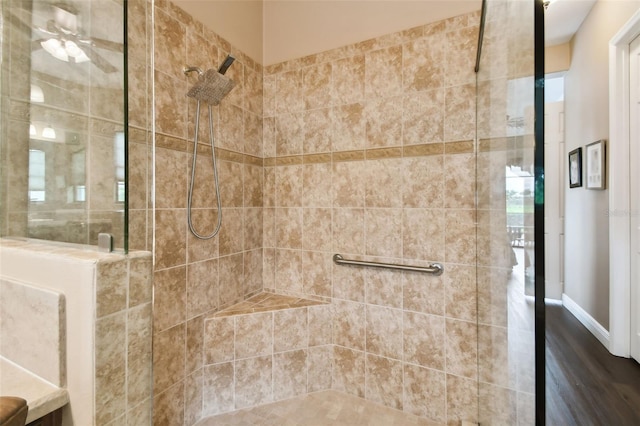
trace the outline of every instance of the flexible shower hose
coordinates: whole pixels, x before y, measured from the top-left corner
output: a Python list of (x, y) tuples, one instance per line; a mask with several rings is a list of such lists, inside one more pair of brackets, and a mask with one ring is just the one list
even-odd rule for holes
[(216, 236), (220, 230), (222, 219), (222, 214), (220, 194), (219, 181), (216, 162), (214, 139), (212, 109), (211, 105), (208, 105), (209, 119), (209, 129), (211, 146), (212, 160), (214, 175), (216, 193), (217, 207), (217, 224), (215, 230), (210, 235), (202, 235), (197, 232), (192, 222), (192, 203), (193, 193), (196, 171), (197, 149), (199, 129), (200, 105), (200, 99), (197, 102), (195, 125), (193, 155), (191, 173), (191, 178), (188, 195), (188, 223), (191, 233), (197, 238), (203, 240), (207, 240)]

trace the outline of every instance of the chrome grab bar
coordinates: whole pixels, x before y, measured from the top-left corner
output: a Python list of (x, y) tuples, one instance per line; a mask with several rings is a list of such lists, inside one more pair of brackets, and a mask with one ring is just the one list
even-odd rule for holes
[(387, 269), (408, 271), (421, 272), (432, 274), (438, 276), (442, 274), (445, 268), (439, 263), (432, 263), (427, 267), (405, 265), (384, 263), (353, 260), (344, 259), (343, 255), (336, 254), (332, 257), (335, 264), (342, 265), (347, 265), (371, 267), (382, 268)]

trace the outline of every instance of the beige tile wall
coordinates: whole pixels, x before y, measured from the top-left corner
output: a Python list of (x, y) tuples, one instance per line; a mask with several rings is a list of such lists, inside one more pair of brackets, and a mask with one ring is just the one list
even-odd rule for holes
[[(264, 284), (266, 289), (310, 297), (331, 298), (334, 311), (332, 387), (358, 396), (438, 422), (477, 421), (477, 358), (475, 160), (475, 76), (473, 70), (479, 15), (470, 14), (266, 68), (264, 86), (264, 130), (265, 179), (264, 216)], [(446, 271), (442, 277), (332, 265), (333, 253), (359, 259), (425, 265), (434, 261), (443, 263)]]
[[(169, 1), (129, 1), (130, 53), (130, 212), (130, 247), (153, 249), (154, 255), (154, 424), (194, 424), (202, 415), (203, 371), (204, 318), (210, 313), (236, 302), (262, 289), (262, 227), (263, 165), (262, 142), (262, 67)], [(216, 152), (221, 194), (223, 224), (219, 235), (203, 242), (192, 236), (187, 227), (187, 198), (191, 167), (196, 103), (185, 94), (197, 80), (196, 74), (185, 76), (182, 70), (185, 65), (216, 69), (229, 52), (237, 58), (226, 74), (237, 84), (220, 106), (213, 109)], [(193, 196), (193, 224), (201, 234), (208, 234), (215, 228), (217, 211), (214, 186), (207, 109), (204, 105), (201, 112), (196, 181)], [(151, 132), (153, 108), (155, 133)], [(156, 51), (151, 51), (152, 41)]]
[(332, 307), (328, 304), (220, 317), (211, 317), (205, 320), (203, 386), (202, 384), (203, 417), (285, 399), (312, 392), (331, 388), (331, 361), (333, 354), (331, 323)]
[(132, 252), (129, 256), (111, 261), (99, 261), (96, 266), (95, 371), (95, 425), (150, 425), (152, 412), (152, 330), (153, 326), (152, 305), (152, 260), (150, 252)]
[(135, 0), (127, 2), (128, 16), (128, 101), (129, 136), (128, 145), (129, 167), (128, 173), (129, 193), (128, 205), (129, 247), (135, 249), (153, 250), (153, 213), (151, 209), (153, 196), (152, 191), (152, 143), (153, 139), (151, 118), (152, 106), (151, 52), (150, 50), (152, 33), (151, 2), (144, 0)]

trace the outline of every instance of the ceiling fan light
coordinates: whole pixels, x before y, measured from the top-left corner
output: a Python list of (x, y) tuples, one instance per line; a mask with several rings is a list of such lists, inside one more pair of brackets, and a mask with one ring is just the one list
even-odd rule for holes
[(57, 59), (67, 62), (69, 61), (69, 56), (65, 48), (64, 48), (59, 40), (55, 38), (52, 38), (45, 41), (41, 42), (41, 46), (50, 54)]
[(75, 58), (83, 53), (81, 49), (78, 47), (76, 43), (70, 40), (66, 40), (68, 41), (65, 41), (65, 49), (67, 54)]
[(75, 64), (76, 63), (90, 62), (90, 59), (82, 50), (79, 55), (74, 57)]
[(55, 130), (50, 126), (52, 125), (49, 125), (43, 129), (42, 132), (42, 137), (48, 139), (56, 139), (56, 134)]
[(67, 40), (65, 43), (65, 48), (66, 52), (69, 56), (74, 58), (74, 62), (78, 63), (90, 61), (90, 59), (80, 47), (73, 41)]
[(74, 57), (75, 64), (76, 63), (81, 63), (90, 61), (90, 59), (83, 51), (80, 56)]

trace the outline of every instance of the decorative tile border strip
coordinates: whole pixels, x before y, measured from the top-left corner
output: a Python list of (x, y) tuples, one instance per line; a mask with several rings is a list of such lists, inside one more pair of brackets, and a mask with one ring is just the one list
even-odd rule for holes
[(520, 150), (533, 148), (535, 145), (535, 139), (533, 134), (529, 134), (527, 135), (480, 139), (479, 144), (479, 152), (503, 151), (512, 150)]
[(336, 152), (332, 153), (332, 158), (333, 162), (361, 161), (365, 159), (365, 150), (360, 150), (358, 151), (350, 151)]
[[(241, 164), (248, 164), (261, 167), (264, 165), (265, 159), (258, 157), (229, 150), (217, 147), (215, 149), (218, 160), (234, 162)], [(179, 138), (159, 133), (156, 133), (156, 147), (189, 153), (193, 153), (193, 143), (184, 139)], [(198, 143), (198, 152), (206, 155), (210, 155), (211, 149), (209, 144)], [(136, 137), (140, 137), (142, 135), (141, 131), (136, 131)]]
[(128, 133), (129, 131), (128, 137), (129, 135), (129, 142), (133, 143), (146, 144), (147, 142), (147, 138), (150, 132), (140, 128), (132, 126), (129, 126)]
[[(401, 147), (378, 148), (363, 150), (345, 151), (330, 153), (308, 154), (279, 157), (272, 157), (262, 158), (221, 148), (216, 148), (216, 154), (220, 160), (267, 167), (308, 164), (320, 164), (327, 163), (386, 159), (408, 157), (418, 157), (447, 154), (474, 153), (474, 141), (458, 141), (456, 142), (409, 145)], [(528, 148), (533, 146), (534, 140), (532, 135), (515, 137), (487, 139), (480, 140), (478, 152), (499, 151)], [(162, 134), (156, 133), (156, 147), (192, 153), (192, 144), (185, 140)], [(145, 144), (149, 132), (130, 125), (129, 130), (129, 140), (133, 143)], [(210, 147), (205, 144), (199, 144), (198, 150), (206, 155), (210, 155)]]
[(474, 153), (474, 141), (461, 141), (457, 142), (449, 143), (445, 144), (445, 154), (453, 154)]
[(408, 145), (403, 148), (403, 153), (405, 157), (419, 157), (424, 156), (439, 155), (444, 154), (444, 143), (436, 143), (432, 144)]
[[(408, 157), (418, 157), (448, 154), (446, 155), (474, 153), (474, 140), (435, 143), (382, 148), (378, 148), (327, 153), (307, 154), (262, 158), (225, 149), (216, 147), (216, 154), (220, 160), (265, 167), (286, 166), (309, 164), (319, 164), (335, 162), (345, 162), (371, 160), (378, 160)], [(156, 147), (192, 153), (192, 144), (185, 140), (164, 134), (156, 133)], [(480, 151), (492, 151), (516, 148), (516, 146), (505, 148), (512, 138), (500, 138), (494, 139), (480, 140)], [(210, 154), (210, 146), (206, 144), (198, 144), (198, 150), (206, 155)], [(136, 130), (132, 135), (136, 138), (135, 142), (142, 143), (144, 131)], [(528, 147), (528, 143), (533, 143), (533, 138), (527, 136), (523, 146), (517, 148)], [(515, 141), (510, 143), (515, 146)]]
[(331, 161), (331, 156), (330, 152), (325, 154), (305, 154), (303, 157), (303, 163), (306, 164), (318, 164), (327, 163)]
[(298, 155), (300, 156), (292, 156), (276, 157), (275, 159), (276, 165), (297, 165), (302, 164), (303, 160), (303, 155)]
[(264, 159), (264, 166), (269, 167), (308, 164), (314, 164), (358, 161), (387, 159), (409, 157), (417, 157), (448, 154), (446, 155), (474, 153), (474, 141), (469, 141), (461, 141), (442, 143), (411, 145), (400, 147), (378, 148), (362, 150), (344, 151), (320, 154), (310, 154), (281, 157), (270, 157)]
[(392, 148), (384, 148), (368, 150), (365, 153), (367, 159), (375, 160), (376, 159), (399, 158), (403, 156), (403, 147), (394, 147)]

